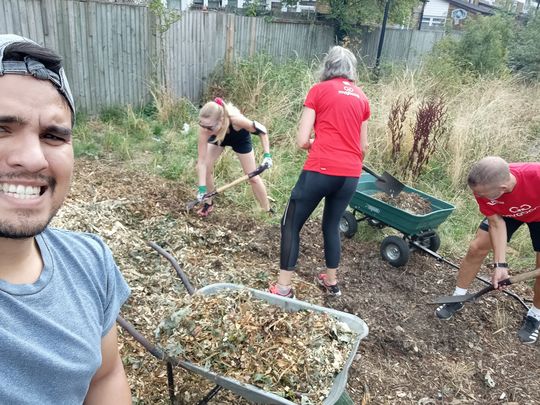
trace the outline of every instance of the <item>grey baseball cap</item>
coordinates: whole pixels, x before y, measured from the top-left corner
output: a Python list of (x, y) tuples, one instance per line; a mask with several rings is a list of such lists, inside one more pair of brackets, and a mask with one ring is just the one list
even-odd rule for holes
[(42, 47), (35, 42), (26, 38), (12, 34), (0, 34), (0, 77), (6, 74), (10, 74), (29, 75), (41, 80), (49, 80), (67, 101), (69, 106), (72, 111), (72, 120), (74, 123), (75, 115), (75, 106), (73, 98), (64, 69), (61, 67), (55, 71), (48, 68), (41, 62), (29, 56), (25, 56), (20, 60), (4, 60), (4, 54), (6, 47), (12, 44), (22, 42), (27, 42)]

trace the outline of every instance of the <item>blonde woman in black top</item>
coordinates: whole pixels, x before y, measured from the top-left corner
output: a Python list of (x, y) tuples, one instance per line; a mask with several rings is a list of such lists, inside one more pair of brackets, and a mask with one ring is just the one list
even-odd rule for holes
[[(269, 168), (273, 165), (267, 130), (262, 124), (247, 118), (233, 105), (225, 102), (220, 98), (216, 99), (205, 104), (200, 111), (199, 118), (198, 153), (197, 170), (199, 187), (198, 188), (197, 197), (200, 201), (204, 200), (204, 195), (214, 190), (213, 172), (215, 164), (226, 146), (230, 146), (236, 154), (242, 166), (244, 173), (248, 174), (256, 169), (256, 162), (251, 139), (251, 134), (256, 134), (260, 136), (264, 153), (262, 163)], [(266, 188), (260, 176), (255, 176), (249, 179), (253, 192), (263, 210), (270, 211), (270, 205), (267, 194)], [(213, 209), (213, 200), (206, 199), (197, 213), (201, 216), (207, 216)]]

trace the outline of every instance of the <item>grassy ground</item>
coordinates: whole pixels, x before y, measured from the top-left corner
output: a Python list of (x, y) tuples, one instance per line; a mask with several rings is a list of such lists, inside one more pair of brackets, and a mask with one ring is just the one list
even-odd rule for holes
[[(464, 178), (472, 162), (487, 155), (499, 155), (510, 161), (536, 161), (540, 148), (540, 91), (538, 87), (525, 86), (509, 78), (479, 78), (462, 85), (419, 71), (395, 71), (375, 84), (365, 79), (359, 81), (371, 101), (372, 115), (369, 125), (369, 149), (366, 160), (376, 171), (388, 170), (410, 185), (455, 205), (457, 209), (439, 229), (442, 241), (441, 253), (455, 257), (462, 256), (481, 218), (471, 194), (464, 185)], [(193, 188), (195, 194), (196, 185), (195, 172), (197, 133), (197, 106), (183, 99), (175, 99), (161, 89), (155, 89), (153, 103), (138, 112), (129, 107), (109, 108), (96, 118), (79, 117), (75, 140), (75, 149), (78, 156), (101, 158), (105, 156), (123, 160)], [(282, 211), (305, 158), (305, 153), (296, 149), (294, 141), (297, 123), (304, 97), (315, 78), (313, 66), (299, 60), (277, 66), (264, 55), (251, 60), (238, 62), (236, 66), (215, 76), (207, 97), (221, 96), (237, 105), (246, 115), (262, 122), (269, 128), (275, 167), (263, 176), (278, 212)], [(413, 141), (413, 128), (419, 106), (428, 99), (443, 99), (446, 110), (446, 131), (439, 141), (429, 162), (417, 179), (403, 168)], [(411, 97), (411, 106), (404, 122), (402, 150), (395, 160), (391, 159), (392, 141), (388, 128), (388, 117), (393, 104), (400, 97)], [(219, 203), (232, 204), (239, 210), (267, 221), (278, 221), (261, 216), (249, 187), (239, 186), (227, 192)], [(519, 266), (531, 268), (534, 264), (527, 232), (523, 230), (518, 233), (511, 245), (509, 260)], [(240, 165), (232, 152), (227, 151), (216, 167), (216, 184), (224, 184), (241, 175)], [(382, 238), (381, 233), (361, 226), (357, 237), (367, 239)], [(262, 159), (262, 148), (254, 137), (257, 156)]]

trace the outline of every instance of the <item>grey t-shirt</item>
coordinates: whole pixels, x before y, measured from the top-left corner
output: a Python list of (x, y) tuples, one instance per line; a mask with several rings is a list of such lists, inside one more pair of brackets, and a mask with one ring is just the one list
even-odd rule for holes
[(48, 228), (36, 238), (44, 263), (41, 275), (35, 283), (15, 285), (0, 280), (0, 404), (83, 404), (91, 379), (101, 364), (101, 340), (113, 327), (120, 308), (130, 294), (129, 289), (117, 267), (110, 251), (100, 238), (95, 235)]

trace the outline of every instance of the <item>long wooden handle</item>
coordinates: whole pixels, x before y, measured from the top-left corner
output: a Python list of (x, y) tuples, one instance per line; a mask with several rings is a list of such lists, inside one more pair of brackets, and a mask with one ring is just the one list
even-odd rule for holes
[(259, 175), (267, 169), (268, 169), (268, 166), (264, 165), (262, 165), (258, 167), (253, 171), (237, 179), (230, 183), (216, 189), (214, 193), (220, 193), (229, 188), (237, 184), (256, 176)]
[(523, 273), (513, 276), (509, 278), (510, 283), (508, 284), (512, 284), (530, 279), (535, 278), (540, 276), (540, 268), (536, 268), (538, 269), (532, 271)]
[[(205, 194), (203, 200), (212, 197), (237, 184), (247, 180), (260, 174), (264, 171), (268, 169), (268, 165), (261, 165), (253, 171), (237, 179), (232, 182), (221, 187), (209, 193)], [(188, 211), (198, 205), (202, 201), (194, 200), (186, 204), (186, 208)]]
[(248, 179), (249, 177), (249, 175), (245, 175), (227, 184), (216, 189), (216, 193), (220, 193), (229, 188)]

